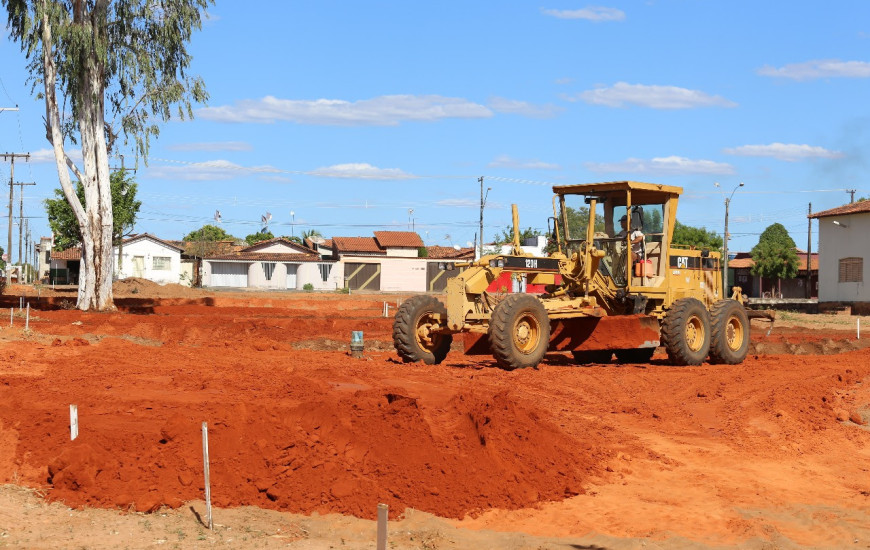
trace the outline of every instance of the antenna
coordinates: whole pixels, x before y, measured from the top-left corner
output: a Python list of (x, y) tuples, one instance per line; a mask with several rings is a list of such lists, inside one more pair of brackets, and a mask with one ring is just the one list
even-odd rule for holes
[(266, 215), (261, 216), (261, 221), (263, 225), (263, 229), (262, 232), (268, 232), (268, 227), (270, 220), (271, 222), (272, 217), (271, 213), (267, 212), (266, 211)]
[(221, 214), (219, 210), (216, 210), (214, 215), (214, 219), (216, 223), (220, 224), (222, 221), (222, 219)]

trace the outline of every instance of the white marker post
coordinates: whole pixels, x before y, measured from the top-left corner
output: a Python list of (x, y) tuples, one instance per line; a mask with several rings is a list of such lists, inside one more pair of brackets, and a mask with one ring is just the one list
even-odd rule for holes
[(377, 509), (377, 541), (376, 550), (386, 550), (387, 538), (388, 507), (389, 506), (385, 504), (378, 504)]
[(30, 309), (29, 302), (27, 303), (26, 312), (26, 321), (25, 330), (29, 330), (29, 319)]
[(79, 425), (78, 416), (77, 405), (71, 404), (70, 407), (70, 419), (71, 441), (74, 440), (78, 437), (79, 431)]
[(860, 340), (860, 318), (858, 318), (857, 321), (857, 339)]
[(207, 422), (202, 422), (203, 453), (204, 467), (205, 490), (207, 525), (208, 529), (213, 530), (213, 525), (210, 482), (210, 473), (208, 447), (208, 437)]

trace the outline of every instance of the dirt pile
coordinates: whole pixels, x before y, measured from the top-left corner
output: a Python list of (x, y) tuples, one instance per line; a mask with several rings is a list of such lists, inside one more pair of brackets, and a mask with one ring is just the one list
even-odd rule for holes
[[(20, 328), (0, 329), (0, 478), (41, 488), (49, 497), (72, 505), (147, 510), (203, 497), (201, 424), (208, 422), (213, 500), (220, 507), (249, 505), (301, 513), (336, 512), (372, 518), (376, 502), (387, 502), (394, 517), (408, 507), (463, 520), (463, 525), (562, 536), (596, 531), (616, 536), (656, 537), (669, 533), (725, 546), (754, 537), (770, 541), (773, 532), (799, 543), (834, 547), (870, 533), (867, 507), (870, 436), (870, 349), (858, 349), (835, 355), (767, 355), (789, 344), (846, 349), (862, 346), (847, 333), (786, 327), (753, 333), (755, 352), (743, 364), (674, 368), (659, 354), (650, 364), (575, 366), (569, 354), (549, 354), (539, 370), (501, 371), (489, 359), (452, 352), (442, 365), (403, 365), (389, 348), (392, 319), (382, 317), (383, 298), (302, 295), (210, 296), (212, 307), (195, 300), (155, 300), (149, 314), (34, 311), (27, 335)], [(351, 358), (344, 347), (352, 330), (363, 330), (367, 347), (364, 359)], [(78, 405), (80, 434), (76, 442), (69, 439), (69, 404)]]

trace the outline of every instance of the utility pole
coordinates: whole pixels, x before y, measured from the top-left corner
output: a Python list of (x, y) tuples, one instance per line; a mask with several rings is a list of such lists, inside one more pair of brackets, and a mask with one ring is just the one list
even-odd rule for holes
[[(14, 180), (14, 164), (16, 158), (22, 158), (29, 162), (30, 154), (28, 153), (7, 153), (9, 152), (2, 154), (4, 161), (8, 160), (11, 162), (10, 173), (10, 192), (8, 212), (8, 246), (6, 251), (8, 260), (7, 265), (7, 271), (10, 276), (11, 274), (11, 267), (12, 231), (12, 225), (13, 221), (12, 217)], [(10, 280), (9, 276), (6, 281)]]
[(855, 202), (854, 200), (855, 192), (856, 194), (856, 189), (847, 189), (846, 192), (850, 194), (850, 204)]
[(808, 209), (808, 234), (806, 262), (807, 267), (806, 278), (806, 298), (809, 299), (812, 297), (811, 286), (811, 243), (812, 221), (811, 215), (812, 213), (812, 204), (809, 202)]
[[(23, 228), (23, 186), (36, 185), (34, 182), (15, 182), (10, 184), (10, 186), (17, 186), (21, 187), (20, 192), (19, 228), (19, 233), (18, 262), (22, 263), (23, 259), (22, 250)], [(10, 247), (11, 245), (11, 237), (10, 239)], [(11, 257), (11, 251), (9, 255)]]
[(484, 177), (482, 176), (477, 180), (480, 184), (480, 195), (481, 199), (480, 204), (479, 231), (479, 257), (483, 257), (483, 217), (486, 199), (491, 188), (487, 188), (485, 195), (483, 186), (484, 182)]
[[(729, 221), (729, 211), (730, 203), (737, 189), (744, 186), (744, 182), (740, 182), (733, 190), (730, 196), (725, 197), (725, 217), (723, 247), (722, 270), (723, 275), (722, 279), (723, 283), (722, 292), (722, 297), (727, 299), (728, 295), (728, 247), (729, 233), (728, 229)], [(721, 187), (717, 181), (714, 185), (716, 187)]]
[(20, 186), (20, 199), (19, 222), (19, 244), (18, 257), (19, 263), (23, 263), (23, 259), (24, 257), (22, 251), (24, 228), (23, 203), (23, 187), (26, 185), (36, 185), (34, 182), (24, 183), (23, 182), (19, 183), (18, 182), (13, 184)]

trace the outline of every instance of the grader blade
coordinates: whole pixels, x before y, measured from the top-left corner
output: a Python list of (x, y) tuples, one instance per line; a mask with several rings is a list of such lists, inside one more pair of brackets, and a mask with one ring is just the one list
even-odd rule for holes
[[(659, 346), (660, 332), (658, 320), (654, 317), (645, 315), (626, 315), (622, 316), (588, 317), (552, 320), (549, 351), (574, 351), (615, 350), (645, 348), (655, 348)], [(489, 346), (487, 335), (478, 333), (464, 333), (465, 355), (487, 355), (492, 353)]]

